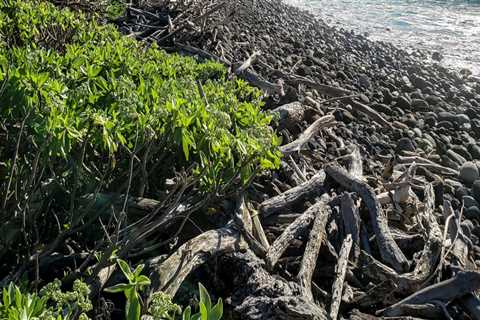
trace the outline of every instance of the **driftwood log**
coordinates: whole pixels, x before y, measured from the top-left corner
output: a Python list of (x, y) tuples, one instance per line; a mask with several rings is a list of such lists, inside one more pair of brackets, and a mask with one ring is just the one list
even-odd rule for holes
[(394, 268), (397, 272), (403, 272), (407, 271), (409, 267), (409, 263), (405, 256), (398, 247), (393, 238), (390, 232), (387, 218), (380, 205), (372, 188), (366, 183), (352, 176), (344, 169), (338, 166), (329, 165), (325, 169), (326, 173), (344, 188), (351, 191), (358, 193), (369, 210), (371, 218), (372, 225), (376, 236), (376, 240), (383, 260)]

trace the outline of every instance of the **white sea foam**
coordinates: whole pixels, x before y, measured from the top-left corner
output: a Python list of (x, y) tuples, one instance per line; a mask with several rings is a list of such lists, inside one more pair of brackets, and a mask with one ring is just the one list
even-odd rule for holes
[(324, 19), (327, 23), (368, 34), (371, 39), (392, 42), (401, 47), (412, 47), (441, 52), (444, 57), (443, 63), (458, 68), (467, 68), (476, 74), (480, 74), (480, 1), (445, 1), (380, 0), (288, 0), (291, 4), (307, 7)]

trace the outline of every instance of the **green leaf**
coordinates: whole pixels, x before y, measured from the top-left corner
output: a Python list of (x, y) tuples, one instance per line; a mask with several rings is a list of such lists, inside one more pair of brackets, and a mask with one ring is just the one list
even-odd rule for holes
[(203, 304), (207, 311), (208, 313), (210, 310), (212, 305), (209, 293), (208, 292), (204, 286), (199, 282), (198, 285), (199, 289), (200, 301), (200, 305), (202, 305)]
[(126, 320), (139, 320), (141, 315), (141, 308), (140, 303), (137, 292), (135, 290), (131, 290), (129, 295), (127, 296), (126, 315), (127, 315)]
[(135, 269), (133, 273), (136, 276), (134, 277), (138, 277), (140, 275), (144, 268), (144, 264), (139, 264)]
[(182, 316), (182, 320), (190, 320), (191, 318), (191, 308), (189, 305), (183, 312)]
[(209, 314), (208, 316), (208, 320), (219, 320), (222, 318), (223, 314), (223, 302), (221, 298), (219, 298), (217, 304), (211, 309)]
[(200, 312), (201, 320), (208, 320), (208, 316), (209, 312), (207, 308), (204, 303), (200, 302), (199, 306), (200, 308)]
[(139, 277), (138, 275), (136, 282), (138, 285), (145, 286), (149, 286), (151, 283), (150, 279), (146, 276), (144, 275), (140, 275)]
[(126, 284), (122, 283), (104, 289), (104, 291), (112, 293), (124, 292), (131, 289), (135, 287), (135, 285), (133, 284)]
[(131, 271), (130, 267), (127, 262), (121, 259), (117, 259), (117, 262), (120, 268), (127, 279), (131, 281), (133, 280), (133, 274)]

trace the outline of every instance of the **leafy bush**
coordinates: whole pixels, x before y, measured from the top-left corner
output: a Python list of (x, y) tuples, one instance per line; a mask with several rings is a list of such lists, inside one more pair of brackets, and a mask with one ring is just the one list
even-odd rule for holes
[(74, 281), (73, 291), (69, 292), (62, 292), (60, 288), (60, 281), (56, 280), (46, 285), (38, 294), (24, 293), (17, 286), (12, 283), (2, 291), (0, 302), (0, 318), (10, 320), (34, 320), (38, 319), (45, 320), (67, 320), (74, 319), (85, 320), (89, 319), (86, 313), (92, 309), (92, 305), (88, 298), (90, 292), (86, 284), (78, 280)]
[(212, 305), (211, 299), (209, 294), (205, 287), (199, 282), (199, 294), (200, 298), (199, 305), (199, 312), (192, 315), (190, 305), (185, 309), (182, 315), (182, 320), (218, 320), (222, 319), (223, 313), (223, 302), (221, 298), (219, 298), (217, 304)]
[[(198, 182), (193, 186), (207, 192), (221, 194), (232, 191), (247, 183), (257, 170), (271, 169), (279, 165), (278, 139), (269, 126), (271, 117), (263, 112), (260, 92), (240, 80), (229, 80), (224, 66), (213, 62), (198, 63), (194, 58), (168, 54), (153, 45), (149, 46), (119, 34), (113, 26), (103, 25), (79, 13), (57, 8), (48, 2), (31, 0), (1, 0), (0, 6), (0, 214), (9, 219), (0, 233), (0, 259), (15, 242), (15, 251), (52, 238), (47, 235), (81, 224), (84, 216), (76, 213), (82, 195), (103, 192), (125, 193), (131, 176), (131, 195), (156, 197), (165, 192), (165, 181), (184, 170)], [(39, 220), (47, 222), (45, 228), (36, 226)], [(21, 238), (20, 231), (28, 235)]]
[[(13, 129), (24, 121), (24, 136), (29, 137), (31, 143), (26, 150), (32, 155), (32, 146), (53, 162), (68, 159), (74, 152), (85, 149), (91, 161), (104, 159), (109, 156), (121, 160), (125, 151), (138, 152), (152, 142), (160, 146), (157, 156), (163, 154), (179, 166), (194, 164), (197, 172), (203, 174), (203, 185), (208, 188), (227, 182), (239, 171), (245, 182), (258, 164), (263, 170), (278, 166), (278, 155), (273, 147), (279, 143), (268, 126), (271, 118), (261, 111), (260, 93), (241, 81), (227, 81), (225, 67), (214, 62), (198, 63), (192, 58), (169, 55), (154, 46), (147, 49), (134, 40), (122, 36), (110, 26), (104, 26), (66, 9), (60, 11), (46, 2), (7, 0), (0, 3), (0, 34), (3, 47), (8, 47), (0, 55), (0, 79), (3, 83), (1, 116), (8, 129)], [(69, 174), (64, 165), (57, 170), (59, 175)], [(3, 153), (12, 156), (11, 152)]]
[(141, 305), (140, 292), (144, 289), (150, 285), (150, 279), (146, 276), (141, 274), (142, 270), (143, 272), (144, 265), (138, 265), (133, 272), (127, 262), (120, 259), (118, 259), (117, 262), (124, 275), (127, 279), (129, 283), (121, 283), (105, 289), (105, 291), (113, 293), (124, 292), (126, 299), (125, 315), (127, 320), (139, 320), (141, 315)]

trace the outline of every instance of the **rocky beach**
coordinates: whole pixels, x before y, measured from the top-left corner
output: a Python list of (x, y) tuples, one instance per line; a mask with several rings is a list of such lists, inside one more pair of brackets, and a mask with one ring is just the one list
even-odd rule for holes
[[(472, 292), (479, 289), (480, 237), (480, 144), (480, 81), (468, 72), (458, 73), (435, 63), (435, 54), (413, 51), (407, 52), (387, 43), (371, 41), (361, 35), (331, 27), (307, 12), (278, 1), (254, 0), (253, 1), (211, 2), (215, 12), (204, 11), (192, 5), (190, 19), (179, 15), (174, 21), (172, 31), (160, 37), (155, 30), (142, 28), (141, 24), (150, 25), (156, 21), (148, 12), (165, 16), (167, 12), (153, 8), (134, 11), (118, 24), (121, 30), (147, 41), (156, 41), (167, 50), (219, 61), (229, 66), (233, 73), (260, 88), (266, 93), (266, 108), (279, 115), (278, 129), (284, 140), (282, 170), (257, 180), (247, 192), (253, 212), (258, 212), (265, 229), (266, 239), (260, 244), (261, 250), (222, 255), (218, 282), (226, 286), (233, 281), (234, 287), (230, 303), (241, 319), (323, 319), (329, 318), (372, 319), (376, 317), (398, 319), (478, 319), (480, 302)], [(186, 27), (177, 29), (176, 21), (184, 21)], [(229, 271), (234, 266), (233, 280)], [(313, 284), (304, 285), (310, 278)]]
[[(480, 178), (480, 79), (466, 70), (460, 72), (440, 66), (435, 53), (401, 49), (389, 43), (370, 41), (365, 36), (333, 27), (306, 11), (277, 0), (139, 1), (128, 7), (125, 14), (112, 21), (123, 34), (171, 53), (195, 57), (199, 61), (216, 61), (228, 67), (230, 78), (247, 82), (263, 91), (264, 111), (274, 117), (273, 128), (282, 139), (280, 169), (259, 173), (248, 187), (214, 201), (217, 216), (198, 212), (208, 222), (197, 226), (192, 236), (181, 237), (156, 257), (145, 257), (146, 272), (152, 281), (146, 300), (155, 292), (164, 292), (173, 297), (182, 295), (182, 283), (200, 279), (217, 297), (224, 297), (225, 319), (341, 319), (362, 320), (387, 319), (480, 319)], [(127, 204), (136, 212), (153, 212), (154, 202), (136, 198)], [(170, 236), (179, 224), (172, 219), (186, 209), (180, 207), (161, 217), (174, 221), (161, 231)], [(119, 278), (109, 274), (103, 283), (115, 284)]]

